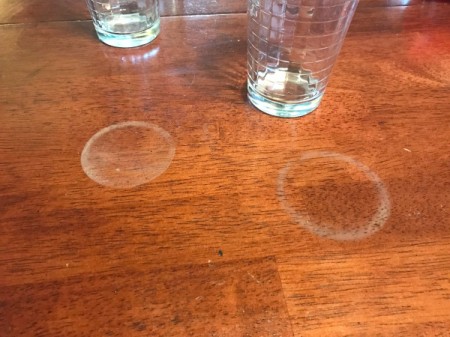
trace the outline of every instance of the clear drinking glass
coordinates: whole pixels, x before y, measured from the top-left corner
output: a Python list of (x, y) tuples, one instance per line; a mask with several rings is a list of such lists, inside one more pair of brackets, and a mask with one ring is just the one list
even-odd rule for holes
[(323, 95), (334, 64), (337, 58), (358, 2), (358, 0), (248, 0), (248, 97), (252, 104), (263, 112), (280, 117), (296, 117), (305, 115), (318, 107)]
[(158, 8), (158, 0), (86, 0), (98, 36), (101, 41), (109, 45), (116, 47), (134, 47), (146, 44), (150, 42), (157, 37), (160, 31), (160, 20)]

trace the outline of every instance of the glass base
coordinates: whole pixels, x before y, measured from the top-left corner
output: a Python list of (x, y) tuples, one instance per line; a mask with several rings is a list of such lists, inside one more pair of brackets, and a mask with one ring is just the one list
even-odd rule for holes
[(144, 45), (149, 43), (155, 39), (159, 35), (160, 29), (160, 19), (153, 23), (153, 26), (146, 30), (134, 33), (126, 34), (122, 34), (114, 33), (106, 31), (99, 27), (95, 26), (97, 34), (100, 40), (101, 41), (106, 44), (115, 47), (125, 48), (136, 47)]
[(306, 115), (315, 110), (319, 105), (321, 101), (323, 96), (323, 92), (315, 98), (304, 102), (296, 103), (285, 103), (277, 101), (271, 100), (257, 93), (255, 89), (248, 83), (247, 85), (248, 93), (248, 98), (251, 103), (258, 109), (263, 112), (273, 116), (286, 118), (299, 117)]

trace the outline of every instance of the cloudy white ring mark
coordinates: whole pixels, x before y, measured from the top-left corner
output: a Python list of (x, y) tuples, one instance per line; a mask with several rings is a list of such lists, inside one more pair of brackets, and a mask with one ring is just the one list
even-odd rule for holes
[[(170, 165), (175, 154), (175, 144), (170, 134), (165, 130), (158, 126), (151, 123), (139, 121), (129, 121), (112, 125), (102, 129), (89, 139), (84, 148), (81, 155), (81, 164), (85, 173), (89, 178), (98, 183), (105, 186), (117, 188), (131, 188), (148, 182), (156, 178), (166, 171)], [(116, 167), (114, 171), (121, 175), (113, 177), (109, 176), (103, 172), (104, 166), (108, 165), (112, 167), (116, 164), (120, 164), (121, 158), (116, 154), (112, 154), (113, 160), (103, 160), (95, 161), (92, 149), (99, 140), (107, 134), (125, 128), (133, 128), (145, 130), (158, 138), (167, 148), (167, 152), (162, 155), (151, 157), (150, 152), (146, 154), (149, 160), (143, 165), (126, 170), (122, 170)]]
[[(389, 194), (385, 185), (378, 175), (365, 165), (351, 157), (334, 152), (324, 151), (311, 151), (305, 153), (297, 159), (290, 161), (284, 168), (280, 170), (278, 178), (278, 197), (282, 206), (293, 219), (299, 225), (316, 235), (339, 241), (346, 241), (363, 239), (372, 235), (379, 231), (384, 225), (390, 215), (391, 205)], [(379, 201), (377, 210), (366, 224), (362, 225), (355, 229), (347, 230), (332, 230), (332, 226), (324, 225), (320, 225), (311, 221), (308, 214), (303, 214), (295, 210), (286, 198), (285, 187), (285, 182), (288, 174), (293, 164), (316, 158), (331, 158), (352, 165), (365, 175), (374, 185), (378, 193)]]

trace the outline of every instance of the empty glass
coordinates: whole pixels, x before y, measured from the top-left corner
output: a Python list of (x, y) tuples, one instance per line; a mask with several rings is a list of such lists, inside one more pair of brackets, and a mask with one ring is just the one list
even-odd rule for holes
[(317, 108), (323, 96), (333, 66), (337, 58), (358, 2), (358, 0), (248, 0), (248, 97), (252, 104), (263, 112), (280, 117), (296, 117), (304, 115)]
[(98, 36), (101, 41), (109, 45), (117, 47), (134, 47), (146, 44), (150, 42), (157, 37), (160, 31), (160, 21), (158, 7), (158, 0), (86, 0)]

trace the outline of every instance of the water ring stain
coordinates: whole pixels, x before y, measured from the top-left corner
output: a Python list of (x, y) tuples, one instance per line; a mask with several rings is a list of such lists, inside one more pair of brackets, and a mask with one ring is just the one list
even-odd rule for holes
[(139, 121), (130, 121), (112, 125), (100, 130), (86, 144), (81, 155), (81, 164), (84, 171), (89, 178), (102, 185), (114, 188), (130, 188), (144, 184), (156, 178), (166, 171), (170, 165), (175, 154), (175, 142), (169, 133), (158, 126), (151, 123)]
[(320, 151), (305, 152), (299, 159), (292, 160), (279, 172), (278, 181), (278, 198), (283, 208), (297, 224), (316, 235), (339, 241), (360, 240), (376, 233), (383, 227), (390, 215), (391, 204), (388, 192), (383, 182), (376, 173), (360, 162), (348, 156), (334, 152)]

